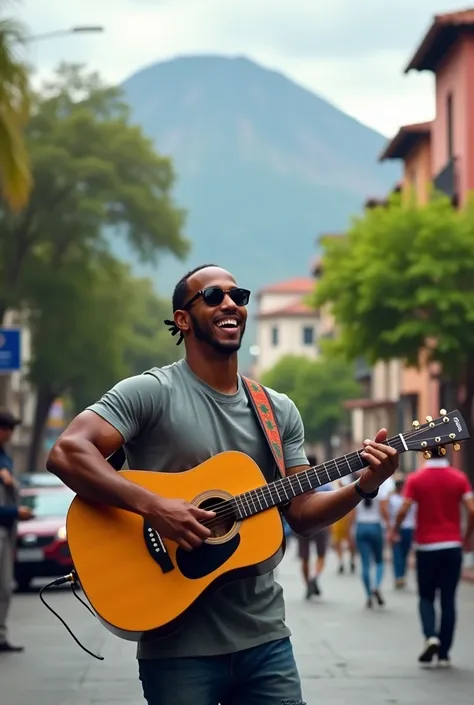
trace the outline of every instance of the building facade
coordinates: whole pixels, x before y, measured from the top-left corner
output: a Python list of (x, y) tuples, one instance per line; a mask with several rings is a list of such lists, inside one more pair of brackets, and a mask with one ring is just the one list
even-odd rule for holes
[[(400, 191), (403, 199), (414, 199), (420, 206), (427, 203), (433, 188), (448, 195), (455, 206), (462, 207), (474, 188), (474, 8), (463, 11), (435, 16), (431, 25), (404, 71), (432, 71), (435, 81), (435, 115), (432, 121), (402, 126), (380, 155), (380, 160), (401, 160), (403, 167), (403, 179), (394, 190)], [(442, 379), (438, 365), (427, 363), (426, 354), (421, 353), (418, 368), (408, 367), (399, 360), (379, 362), (371, 371), (361, 362), (358, 379), (365, 384), (366, 398), (347, 402), (352, 414), (353, 443), (357, 446), (382, 426), (408, 429), (415, 418), (423, 422), (427, 415), (436, 415), (441, 407), (451, 407), (455, 402), (454, 393)], [(401, 459), (406, 470), (417, 465), (417, 455), (408, 454)], [(365, 208), (383, 206), (387, 201), (373, 198), (366, 201)]]
[(318, 312), (308, 304), (308, 299), (315, 289), (315, 279), (301, 277), (275, 283), (262, 288), (257, 294), (258, 310), (256, 315), (257, 321), (256, 352), (255, 356), (254, 375), (258, 378), (265, 372), (272, 368), (284, 355), (299, 355), (314, 359), (318, 356), (317, 340), (319, 332), (318, 328), (319, 318)]

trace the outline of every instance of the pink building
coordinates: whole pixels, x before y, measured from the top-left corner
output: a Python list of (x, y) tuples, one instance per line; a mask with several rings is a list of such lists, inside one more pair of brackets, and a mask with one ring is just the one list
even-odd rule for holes
[(412, 70), (433, 72), (435, 78), (436, 114), (431, 126), (431, 174), (435, 187), (453, 198), (455, 205), (463, 205), (469, 192), (474, 190), (474, 8), (465, 10), (435, 16), (431, 26), (405, 69), (405, 74)]

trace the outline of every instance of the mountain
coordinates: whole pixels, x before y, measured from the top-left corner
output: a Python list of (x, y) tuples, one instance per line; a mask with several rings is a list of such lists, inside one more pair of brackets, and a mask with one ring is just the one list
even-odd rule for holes
[[(189, 211), (186, 233), (192, 242), (192, 251), (185, 264), (165, 255), (156, 272), (136, 266), (155, 279), (158, 290), (168, 295), (184, 271), (202, 263), (211, 261), (226, 267), (236, 275), (240, 284), (255, 291), (264, 284), (295, 276), (306, 276), (316, 252), (316, 237), (323, 232), (337, 232), (346, 228), (352, 215), (361, 211), (363, 201), (370, 195), (385, 195), (399, 178), (399, 170), (391, 165), (380, 165), (376, 159), (387, 139), (282, 75), (241, 57), (192, 56), (178, 58), (153, 65), (134, 74), (122, 85), (134, 119), (154, 141), (158, 152), (172, 156), (177, 171), (176, 200)], [(129, 259), (130, 254), (120, 245), (120, 253)]]

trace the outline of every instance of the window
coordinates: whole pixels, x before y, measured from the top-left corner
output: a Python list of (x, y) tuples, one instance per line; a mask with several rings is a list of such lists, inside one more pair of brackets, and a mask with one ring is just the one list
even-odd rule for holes
[(313, 345), (314, 343), (314, 328), (311, 326), (307, 326), (303, 327), (303, 344), (306, 345)]
[(454, 152), (454, 147), (453, 120), (454, 122), (453, 113), (453, 99), (452, 94), (448, 94), (446, 102), (446, 116), (447, 136), (447, 140), (448, 160), (452, 159)]
[(272, 344), (273, 346), (277, 346), (279, 341), (279, 337), (278, 333), (279, 333), (278, 327), (274, 326), (271, 330), (271, 336)]

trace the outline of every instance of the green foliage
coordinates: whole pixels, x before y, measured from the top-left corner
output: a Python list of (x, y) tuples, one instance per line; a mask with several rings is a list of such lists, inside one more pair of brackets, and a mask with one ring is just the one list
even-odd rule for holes
[(112, 255), (112, 241), (122, 238), (142, 260), (156, 265), (163, 251), (182, 259), (190, 246), (182, 233), (185, 219), (184, 212), (174, 204), (173, 193), (175, 177), (171, 162), (155, 152), (152, 142), (130, 121), (128, 108), (117, 89), (104, 86), (96, 74), (87, 75), (81, 67), (64, 65), (59, 68), (54, 80), (36, 95), (27, 134), (34, 176), (34, 187), (27, 208), (19, 215), (0, 209), (0, 319), (8, 307), (25, 310), (30, 317), (33, 355), (28, 375), (38, 388), (37, 408), (29, 466), (34, 467), (49, 406), (56, 395), (71, 394), (77, 410), (88, 404), (119, 379), (153, 365), (171, 361), (177, 357), (170, 340), (166, 338), (162, 319), (157, 330), (157, 316), (167, 317), (169, 306), (155, 295), (150, 283), (132, 278), (128, 267)]
[(305, 435), (307, 443), (328, 442), (330, 438), (347, 419), (347, 414), (344, 409), (343, 402), (360, 394), (360, 389), (354, 379), (352, 366), (339, 355), (333, 353), (332, 345), (323, 356), (315, 360), (291, 355), (283, 357), (274, 367), (262, 376), (262, 383), (278, 391), (286, 394), (293, 400), (300, 411), (305, 428)]
[(412, 203), (402, 204), (399, 197), (393, 197), (388, 208), (380, 207), (368, 211), (355, 221), (346, 238), (327, 242), (323, 264), (323, 274), (315, 292), (314, 305), (330, 303), (337, 322), (341, 329), (341, 342), (350, 358), (364, 357), (370, 362), (400, 358), (413, 365), (418, 364), (420, 351), (428, 344), (432, 359), (441, 363), (444, 371), (458, 382), (463, 378), (465, 365), (474, 357), (474, 205), (472, 201), (464, 210), (455, 210), (447, 198), (436, 195), (427, 205), (421, 207)]
[(0, 243), (0, 308), (19, 305), (24, 294), (22, 279), (26, 265), (34, 266), (36, 256), (47, 257), (54, 269), (59, 268), (69, 249), (84, 248), (92, 255), (110, 248), (111, 240), (125, 239), (143, 261), (156, 265), (160, 252), (168, 252), (180, 258), (187, 253), (189, 244), (182, 235), (185, 217), (173, 200), (174, 174), (171, 162), (155, 152), (152, 142), (144, 136), (140, 129), (130, 123), (128, 110), (118, 89), (103, 86), (97, 74), (87, 75), (79, 66), (60, 66), (54, 81), (37, 94), (33, 115), (29, 123), (27, 133), (35, 184), (27, 209), (18, 217), (3, 211), (0, 221), (2, 236)]
[(1, 0), (0, 5), (0, 191), (9, 208), (17, 212), (26, 205), (32, 185), (29, 158), (25, 143), (23, 131), (29, 117), (31, 98), (28, 70), (26, 64), (19, 56), (18, 49), (25, 40), (26, 30), (22, 24), (9, 17), (5, 17), (5, 9), (8, 3)]

